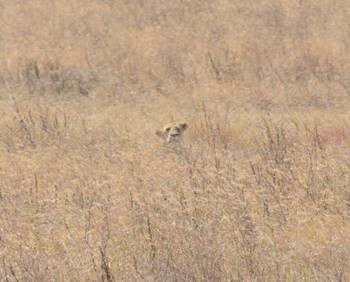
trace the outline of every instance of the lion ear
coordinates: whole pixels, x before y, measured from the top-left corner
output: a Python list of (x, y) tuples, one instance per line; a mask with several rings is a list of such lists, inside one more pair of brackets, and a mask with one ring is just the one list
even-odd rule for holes
[(185, 130), (189, 127), (188, 126), (187, 123), (182, 123), (180, 124), (182, 129)]
[(160, 130), (156, 130), (155, 134), (160, 137), (162, 137), (163, 136), (163, 132)]

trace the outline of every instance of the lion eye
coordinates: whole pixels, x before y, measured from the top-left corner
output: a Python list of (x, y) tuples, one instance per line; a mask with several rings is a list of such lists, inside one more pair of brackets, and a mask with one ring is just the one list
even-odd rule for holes
[(168, 132), (169, 132), (171, 128), (169, 127), (168, 126), (165, 130)]

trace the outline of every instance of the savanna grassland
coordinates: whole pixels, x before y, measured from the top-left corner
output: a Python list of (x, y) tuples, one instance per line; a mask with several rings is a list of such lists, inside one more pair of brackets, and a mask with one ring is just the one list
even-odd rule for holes
[[(0, 281), (350, 281), (350, 3), (346, 0), (176, 0), (172, 1), (160, 0), (0, 0)], [(177, 146), (167, 146), (153, 133), (164, 124), (179, 119), (188, 123), (183, 142)]]

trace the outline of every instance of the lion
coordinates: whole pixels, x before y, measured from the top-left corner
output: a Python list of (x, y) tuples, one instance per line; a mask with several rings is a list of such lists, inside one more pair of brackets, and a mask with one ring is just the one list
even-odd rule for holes
[(173, 123), (166, 124), (163, 128), (162, 130), (157, 130), (155, 134), (162, 138), (165, 142), (170, 143), (177, 143), (181, 141), (182, 139), (183, 133), (188, 127), (187, 123), (183, 122), (171, 122)]

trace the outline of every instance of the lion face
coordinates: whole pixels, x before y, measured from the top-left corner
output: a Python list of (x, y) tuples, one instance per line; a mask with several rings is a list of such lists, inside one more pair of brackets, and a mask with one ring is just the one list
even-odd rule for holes
[(162, 130), (158, 130), (156, 131), (156, 135), (157, 135), (163, 139), (168, 143), (173, 143), (178, 142), (181, 140), (183, 133), (187, 128), (188, 127), (186, 123), (182, 122), (172, 122), (174, 123), (170, 123), (164, 126)]

